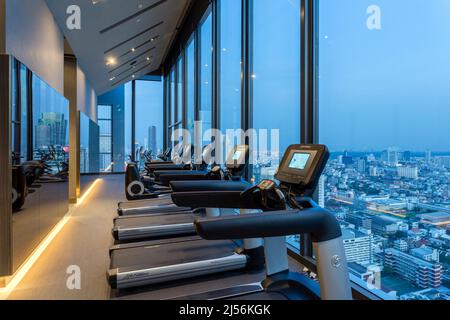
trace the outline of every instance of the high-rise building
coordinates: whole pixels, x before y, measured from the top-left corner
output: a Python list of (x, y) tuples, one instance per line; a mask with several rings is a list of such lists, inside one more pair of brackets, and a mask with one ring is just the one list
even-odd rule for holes
[(319, 180), (318, 189), (318, 202), (319, 206), (324, 207), (325, 207), (325, 183), (326, 177), (323, 175), (322, 175)]
[(349, 166), (353, 164), (354, 162), (352, 156), (349, 155), (347, 151), (345, 151), (343, 156), (342, 159), (342, 164), (347, 165), (345, 166)]
[(372, 235), (363, 233), (357, 230), (349, 228), (343, 228), (342, 230), (344, 246), (347, 260), (350, 264), (351, 262), (362, 263), (371, 263), (372, 258), (371, 255), (371, 247)]
[(410, 179), (418, 179), (418, 169), (417, 167), (405, 166), (399, 166), (401, 167), (397, 167), (397, 173), (399, 177)]
[(443, 271), (442, 265), (426, 261), (409, 254), (393, 248), (389, 248), (385, 250), (385, 267), (389, 269), (403, 278), (415, 284), (421, 288), (436, 288), (440, 287), (442, 283)]
[(405, 240), (401, 239), (399, 239), (394, 241), (394, 248), (398, 250), (403, 252), (407, 252), (409, 248), (408, 244)]
[(157, 147), (157, 130), (156, 126), (150, 126), (148, 129), (148, 150), (154, 153), (155, 154), (158, 152)]
[(52, 112), (47, 112), (42, 114), (40, 119), (39, 119), (35, 129), (36, 135), (35, 139), (35, 143), (37, 148), (47, 147), (51, 145), (54, 146), (67, 146), (67, 121), (64, 114), (60, 113)]
[(430, 163), (432, 160), (432, 152), (429, 150), (427, 150), (425, 155), (425, 159), (426, 163)]
[(387, 163), (392, 166), (397, 166), (399, 161), (399, 153), (398, 148), (393, 147), (389, 147), (387, 151)]
[(359, 173), (365, 173), (366, 171), (366, 160), (364, 158), (360, 158), (357, 163), (357, 168)]
[(369, 175), (372, 177), (377, 177), (379, 175), (378, 170), (378, 168), (373, 166), (372, 165), (369, 169)]

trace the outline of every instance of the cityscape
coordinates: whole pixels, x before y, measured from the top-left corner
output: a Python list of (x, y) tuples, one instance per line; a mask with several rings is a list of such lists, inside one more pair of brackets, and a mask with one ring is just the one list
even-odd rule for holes
[[(384, 152), (337, 152), (332, 154), (318, 187), (317, 194), (318, 203), (333, 212), (341, 224), (346, 254), (352, 279), (386, 299), (415, 300), (450, 300), (450, 153), (435, 153), (428, 151), (417, 153), (389, 146)], [(278, 165), (278, 159), (261, 160), (254, 170), (254, 180), (272, 179)], [(297, 248), (300, 244), (299, 236), (289, 237), (288, 242)]]

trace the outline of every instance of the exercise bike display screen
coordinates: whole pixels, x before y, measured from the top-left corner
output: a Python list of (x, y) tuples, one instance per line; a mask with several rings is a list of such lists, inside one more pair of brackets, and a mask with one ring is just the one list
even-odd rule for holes
[(303, 170), (304, 170), (307, 164), (309, 159), (310, 159), (311, 155), (310, 153), (294, 153), (288, 167), (292, 169)]

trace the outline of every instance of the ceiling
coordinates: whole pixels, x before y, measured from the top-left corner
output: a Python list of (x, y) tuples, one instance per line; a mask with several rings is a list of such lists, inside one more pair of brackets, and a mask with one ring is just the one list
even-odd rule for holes
[[(186, 13), (192, 0), (46, 0), (48, 5), (77, 58), (79, 64), (89, 79), (93, 87), (99, 95), (111, 90), (115, 87), (146, 74), (159, 69), (171, 45), (178, 28)], [(75, 2), (81, 9), (81, 30), (69, 30), (66, 24), (68, 17), (67, 8)]]

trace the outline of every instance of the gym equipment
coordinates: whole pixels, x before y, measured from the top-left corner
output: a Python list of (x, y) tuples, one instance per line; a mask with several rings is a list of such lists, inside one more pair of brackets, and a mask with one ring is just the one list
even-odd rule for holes
[[(185, 214), (181, 209), (174, 212), (170, 211), (160, 214), (127, 216), (123, 217), (119, 217), (114, 220), (113, 236), (117, 242), (157, 239), (167, 237), (175, 237), (192, 235), (196, 234), (195, 228), (193, 223), (195, 219), (203, 217), (215, 217), (223, 214), (221, 209), (207, 208), (190, 208)], [(189, 182), (185, 181), (176, 181), (171, 183), (173, 192), (206, 191), (210, 190), (219, 191), (244, 191), (252, 185), (243, 181), (205, 181), (193, 181)], [(168, 208), (172, 210), (172, 206)]]
[[(208, 226), (208, 221), (216, 222), (215, 218), (196, 221), (197, 228), (205, 237), (222, 236), (221, 240), (213, 242), (192, 238), (188, 241), (184, 238), (161, 241), (150, 241), (131, 245), (117, 246), (111, 250), (111, 266), (108, 272), (108, 279), (112, 288), (123, 289), (153, 284), (234, 270), (256, 270), (262, 266), (261, 262), (262, 244), (258, 237), (253, 237), (256, 231), (272, 229), (271, 220), (267, 219), (255, 227), (255, 231), (249, 230), (242, 230), (243, 234), (247, 232), (253, 236), (244, 241), (243, 249), (239, 248), (235, 242), (230, 240), (225, 240), (226, 228), (220, 229), (222, 233), (216, 234), (207, 227), (205, 232), (200, 226)], [(228, 191), (190, 192), (174, 192), (172, 196), (174, 203), (181, 205), (187, 205), (203, 207), (234, 208), (241, 208), (241, 219), (246, 222), (245, 217), (255, 217), (259, 215), (245, 209), (276, 210), (283, 210), (287, 209), (298, 214), (299, 210), (295, 211), (296, 197), (308, 194), (314, 189), (328, 159), (328, 150), (323, 146), (311, 146), (297, 145), (290, 148), (286, 154), (285, 159), (289, 159), (288, 165), (284, 159), (276, 178), (281, 181), (281, 186), (277, 189), (273, 181), (263, 181), (259, 186), (251, 188), (244, 192)], [(270, 238), (266, 244), (266, 254), (270, 253), (270, 247), (275, 247), (281, 243), (279, 238), (274, 243)], [(234, 224), (232, 234), (237, 234), (242, 228), (238, 224)], [(276, 263), (272, 263), (273, 257), (268, 257), (273, 271), (280, 266)], [(283, 250), (279, 251), (274, 254), (282, 256)], [(270, 213), (269, 217), (276, 216), (276, 213)], [(226, 239), (237, 239), (231, 236)], [(223, 227), (223, 222), (217, 228)], [(217, 227), (217, 222), (212, 229)]]
[[(169, 186), (169, 182), (176, 181), (223, 180), (236, 181), (240, 181), (242, 173), (243, 173), (246, 167), (246, 161), (249, 155), (249, 147), (246, 145), (238, 145), (232, 150), (227, 158), (225, 171), (219, 166), (215, 166), (209, 171), (162, 171), (159, 179)], [(193, 208), (189, 207), (182, 207), (174, 205), (172, 201), (158, 199), (160, 194), (154, 194), (135, 197), (135, 200), (141, 199), (150, 199), (147, 205), (135, 207), (126, 207), (121, 203), (119, 203), (118, 212), (119, 216), (160, 213), (163, 211), (166, 213), (169, 211), (173, 212), (188, 211), (192, 211)], [(132, 177), (129, 178), (131, 179), (135, 178), (136, 174), (136, 169), (135, 169)], [(204, 149), (203, 154), (210, 151), (208, 149)], [(166, 193), (170, 193), (171, 191), (170, 186), (169, 189)], [(154, 202), (155, 198), (159, 201)], [(166, 206), (167, 210), (164, 207)]]
[(19, 165), (14, 165), (16, 166), (12, 166), (12, 206), (13, 212), (16, 212), (22, 208), (25, 203), (26, 198), (28, 193), (28, 189), (27, 184), (25, 172), (23, 166)]

